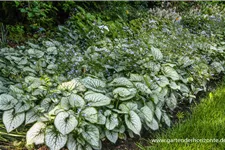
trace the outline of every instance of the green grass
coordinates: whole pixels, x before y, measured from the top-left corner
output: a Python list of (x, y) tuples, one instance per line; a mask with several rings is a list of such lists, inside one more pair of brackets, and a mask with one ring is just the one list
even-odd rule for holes
[(224, 139), (224, 142), (204, 142), (176, 142), (170, 143), (162, 142), (158, 143), (149, 141), (149, 146), (145, 147), (144, 146), (140, 146), (141, 149), (146, 150), (156, 149), (157, 150), (214, 150), (220, 150), (225, 149), (225, 86), (222, 86), (215, 91), (209, 94), (209, 96), (201, 101), (201, 103), (196, 106), (192, 109), (192, 114), (189, 114), (188, 118), (182, 122), (178, 123), (173, 127), (167, 130), (160, 135), (156, 135), (156, 139), (187, 139), (185, 138), (191, 139), (195, 138), (196, 139)]

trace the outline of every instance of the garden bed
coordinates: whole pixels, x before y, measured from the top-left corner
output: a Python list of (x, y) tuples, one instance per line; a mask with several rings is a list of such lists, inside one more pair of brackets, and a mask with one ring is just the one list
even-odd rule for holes
[[(113, 21), (109, 21), (99, 14), (90, 13), (81, 7), (77, 7), (78, 11), (63, 26), (59, 26), (54, 38), (42, 38), (13, 48), (7, 47), (0, 49), (0, 67), (1, 71), (0, 82), (0, 109), (2, 113), (2, 126), (11, 134), (22, 131), (26, 138), (26, 148), (32, 148), (36, 145), (46, 145), (39, 149), (45, 149), (47, 145), (50, 149), (58, 150), (62, 148), (75, 149), (110, 149), (109, 141), (116, 144), (114, 148), (121, 149), (135, 149), (135, 141), (140, 141), (139, 137), (149, 137), (148, 133), (154, 133), (165, 127), (171, 127), (176, 120), (183, 117), (182, 112), (188, 110), (190, 105), (197, 101), (198, 94), (207, 92), (207, 84), (224, 74), (225, 61), (225, 44), (220, 38), (225, 36), (220, 32), (224, 27), (224, 17), (221, 12), (214, 15), (205, 13), (198, 9), (186, 14), (177, 13), (174, 9), (152, 9), (140, 15), (135, 19), (128, 21), (120, 19)], [(193, 28), (193, 17), (204, 22), (204, 26)], [(219, 10), (216, 6), (214, 12)]]

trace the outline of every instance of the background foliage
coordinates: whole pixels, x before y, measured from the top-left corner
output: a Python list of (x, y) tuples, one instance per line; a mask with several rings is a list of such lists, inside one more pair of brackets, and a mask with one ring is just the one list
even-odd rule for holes
[[(50, 36), (50, 32), (54, 31), (56, 25), (62, 24), (70, 17), (77, 13), (77, 9), (79, 6), (83, 8), (88, 11), (102, 13), (107, 17), (101, 19), (109, 19), (114, 20), (118, 18), (123, 18), (125, 22), (132, 19), (136, 16), (135, 9), (154, 8), (152, 7), (160, 6), (163, 1), (166, 8), (168, 1), (164, 0), (112, 0), (96, 0), (92, 1), (86, 0), (85, 1), (81, 0), (34, 0), (2, 0), (0, 4), (0, 23), (2, 23), (7, 32), (6, 36), (4, 30), (0, 30), (0, 32), (4, 34), (4, 37), (1, 37), (1, 43), (9, 43), (9, 45), (14, 46), (14, 45), (25, 41), (26, 37), (32, 37), (36, 38), (44, 35)], [(179, 8), (184, 8), (191, 4), (192, 1), (188, 1), (172, 0), (171, 3), (173, 5), (179, 6)], [(16, 43), (11, 45), (10, 42)]]

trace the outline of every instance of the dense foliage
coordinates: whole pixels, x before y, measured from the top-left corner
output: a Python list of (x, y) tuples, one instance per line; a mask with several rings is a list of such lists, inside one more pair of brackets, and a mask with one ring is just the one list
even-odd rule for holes
[(25, 42), (27, 38), (36, 38), (46, 36), (48, 37), (53, 36), (57, 25), (64, 24), (66, 20), (78, 12), (76, 7), (82, 7), (91, 12), (102, 14), (102, 18), (110, 20), (115, 20), (121, 18), (125, 21), (129, 20), (136, 17), (136, 10), (147, 9), (148, 2), (130, 2), (126, 1), (122, 2), (116, 2), (104, 1), (100, 2), (82, 1), (84, 2), (78, 1), (50, 1), (46, 2), (38, 1), (6, 1), (0, 3), (0, 25), (6, 29), (7, 33), (0, 28), (0, 46), (9, 44), (12, 46)]
[[(143, 130), (157, 130), (163, 125), (171, 126), (171, 113), (180, 104), (190, 103), (195, 99), (198, 92), (205, 91), (207, 82), (224, 73), (225, 61), (225, 43), (220, 40), (221, 35), (215, 31), (202, 33), (206, 28), (186, 28), (189, 17), (196, 14), (190, 13), (185, 16), (170, 10), (153, 9), (137, 18), (125, 23), (122, 18), (114, 21), (108, 21), (95, 14), (89, 13), (78, 6), (78, 12), (69, 19), (65, 26), (60, 26), (55, 39), (40, 38), (38, 42), (29, 42), (25, 45), (14, 48), (0, 48), (0, 66), (1, 70), (0, 85), (0, 110), (4, 112), (2, 119), (8, 133), (23, 125), (33, 125), (27, 132), (27, 145), (44, 143), (51, 149), (55, 150), (60, 149), (66, 145), (69, 150), (78, 149), (101, 149), (101, 141), (107, 139), (114, 143), (119, 139), (124, 139), (128, 136), (140, 135)], [(205, 24), (211, 26), (218, 25), (218, 20), (213, 19)], [(223, 16), (219, 16), (221, 24), (221, 29), (224, 22)], [(208, 21), (212, 15), (206, 15)], [(195, 29), (197, 34), (192, 34)]]

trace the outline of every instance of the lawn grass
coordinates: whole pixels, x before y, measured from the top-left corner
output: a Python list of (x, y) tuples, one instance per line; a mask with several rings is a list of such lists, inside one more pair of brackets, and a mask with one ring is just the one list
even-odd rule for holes
[(139, 147), (143, 150), (151, 150), (149, 149), (158, 150), (214, 150), (220, 150), (225, 149), (225, 85), (219, 87), (216, 91), (209, 93), (207, 98), (201, 100), (199, 104), (192, 108), (192, 114), (189, 114), (187, 119), (182, 122), (176, 124), (175, 126), (156, 136), (156, 139), (187, 139), (185, 138), (192, 139), (223, 139), (224, 142), (170, 142), (172, 143), (162, 142), (156, 143), (149, 140), (150, 144), (146, 147), (142, 146)]

